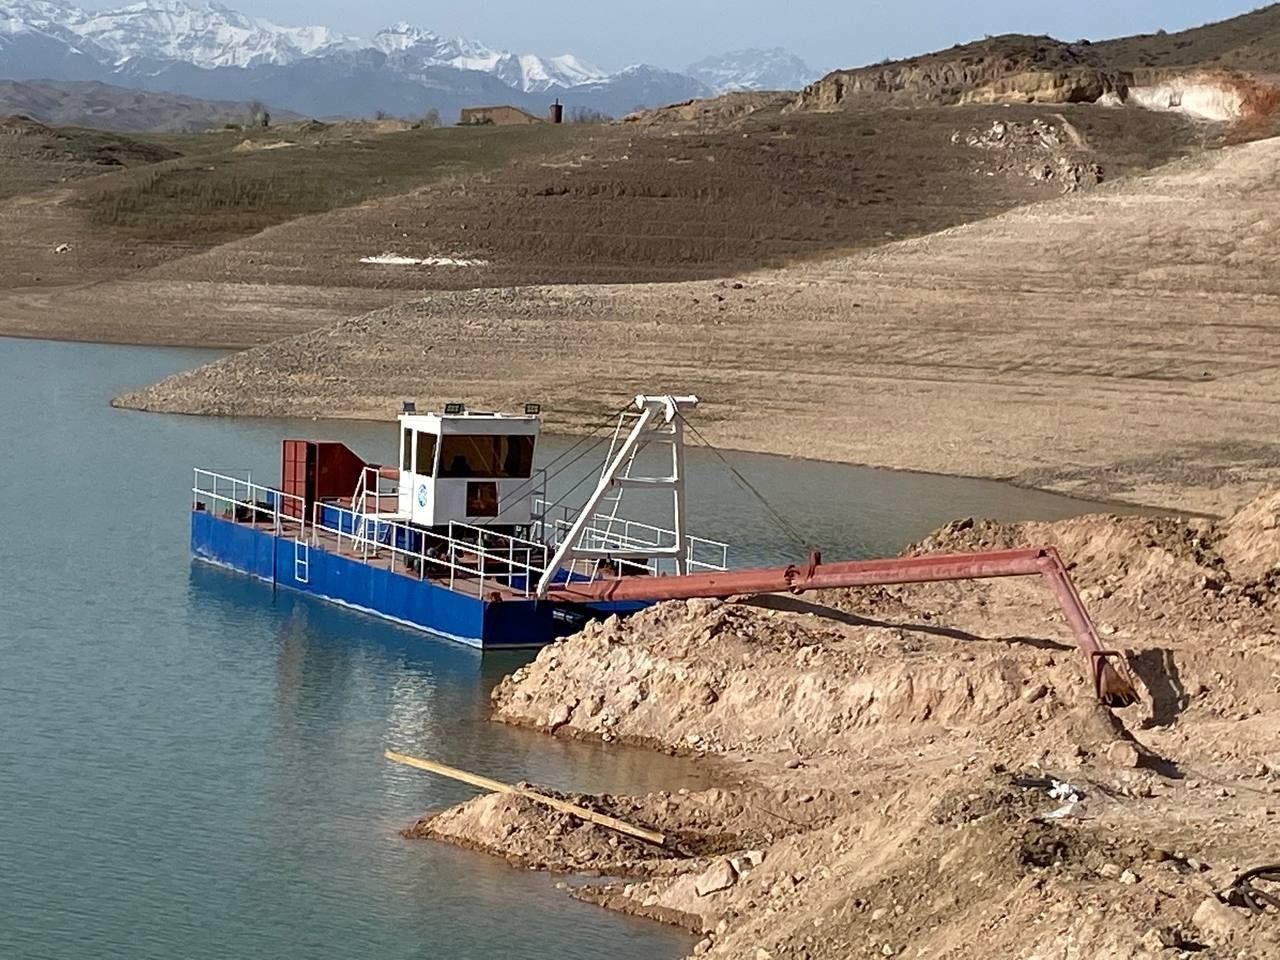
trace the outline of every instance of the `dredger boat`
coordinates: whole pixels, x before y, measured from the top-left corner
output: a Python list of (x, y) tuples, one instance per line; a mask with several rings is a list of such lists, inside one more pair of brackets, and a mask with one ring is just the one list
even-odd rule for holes
[[(534, 466), (541, 421), (537, 404), (518, 414), (469, 411), (461, 403), (422, 415), (408, 402), (398, 419), (399, 465), (370, 464), (339, 442), (284, 439), (279, 487), (260, 486), (249, 476), (194, 469), (191, 547), (194, 558), (482, 649), (541, 646), (576, 630), (591, 618), (630, 613), (660, 600), (946, 580), (1041, 575), (1054, 591), (1083, 653), (1100, 700), (1122, 706), (1137, 698), (1128, 670), (1115, 653), (1105, 650), (1056, 550), (1052, 547), (827, 563), (815, 551), (802, 564), (731, 571), (727, 544), (687, 533), (685, 519), (685, 435), (697, 396), (641, 395), (619, 413), (599, 478), (582, 508), (574, 510), (547, 502), (548, 479), (576, 445), (541, 469)], [(627, 518), (621, 510), (625, 491), (640, 488), (666, 502), (670, 523), (665, 526)], [(658, 461), (663, 468), (645, 473), (639, 465)]]

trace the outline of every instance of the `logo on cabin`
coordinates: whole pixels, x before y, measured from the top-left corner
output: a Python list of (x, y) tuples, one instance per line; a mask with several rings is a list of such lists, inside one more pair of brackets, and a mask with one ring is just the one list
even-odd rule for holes
[(418, 505), (425, 508), (428, 501), (428, 489), (426, 484), (421, 484), (418, 489), (417, 496)]

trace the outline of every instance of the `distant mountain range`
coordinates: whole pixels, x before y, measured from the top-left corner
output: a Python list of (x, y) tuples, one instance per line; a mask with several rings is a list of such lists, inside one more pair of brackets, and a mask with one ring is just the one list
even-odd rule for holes
[(642, 64), (610, 74), (571, 54), (550, 57), (510, 53), (462, 38), (451, 39), (403, 22), (390, 26), (366, 42), (317, 26), (285, 27), (247, 16), (211, 0), (149, 0), (103, 12), (86, 11), (62, 0), (0, 0), (0, 79), (95, 81), (150, 91), (221, 100), (257, 100), (297, 113), (318, 116), (368, 115), (378, 111), (414, 116), (433, 108), (449, 121), (465, 106), (507, 102), (542, 114), (552, 98), (558, 97), (570, 111), (583, 110), (619, 116), (636, 109), (745, 89), (795, 89), (816, 78), (816, 73), (784, 50), (742, 51), (701, 61), (682, 73)]
[(729, 92), (755, 90), (798, 90), (818, 79), (818, 74), (801, 59), (780, 47), (769, 50), (749, 49), (707, 58), (689, 66), (685, 72), (718, 94)]

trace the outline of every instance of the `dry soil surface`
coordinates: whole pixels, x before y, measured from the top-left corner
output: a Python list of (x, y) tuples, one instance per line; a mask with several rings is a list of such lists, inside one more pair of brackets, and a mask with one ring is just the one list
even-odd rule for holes
[[(687, 927), (703, 936), (693, 955), (761, 960), (887, 957), (1153, 960), (1274, 957), (1280, 949), (1280, 911), (1252, 914), (1231, 890), (1239, 872), (1280, 858), (1280, 494), (1259, 499), (1226, 521), (1088, 517), (1051, 524), (954, 523), (915, 547), (920, 552), (1054, 542), (1067, 557), (1104, 636), (1126, 655), (1144, 699), (1114, 714), (1097, 704), (1059, 610), (1038, 582), (1004, 581), (825, 592), (814, 596), (667, 603), (621, 622), (614, 618), (547, 648), (494, 690), (495, 717), (560, 735), (639, 743), (670, 751), (716, 755), (729, 780), (717, 789), (571, 799), (667, 835), (665, 847), (646, 845), (518, 798), (489, 795), (422, 819), (406, 835), (440, 839), (501, 856), (520, 866), (607, 876), (609, 882), (573, 888), (575, 896)], [(1280, 883), (1257, 883), (1274, 895)]]
[(539, 399), (552, 426), (571, 429), (618, 405), (635, 390), (692, 390), (704, 397), (703, 433), (721, 446), (850, 462), (1001, 478), (1082, 495), (1224, 513), (1280, 477), (1280, 217), (1280, 140), (1272, 138), (1181, 161), (1153, 173), (1011, 211), (1001, 216), (848, 256), (741, 274), (735, 279), (658, 284), (548, 286), (434, 293), (430, 297), (247, 351), (120, 399), (124, 405), (153, 410), (218, 414), (390, 418), (405, 397), (427, 404), (458, 398), (500, 408)]
[[(486, 174), (450, 177), (412, 191), (290, 221), (227, 243), (184, 231), (105, 225), (92, 219), (103, 198), (129, 191), (130, 177), (116, 175), (0, 204), (0, 333), (113, 342), (181, 343), (206, 346), (251, 346), (435, 290), (554, 283), (620, 283), (704, 279), (928, 233), (1145, 169), (1221, 142), (1225, 127), (1202, 128), (1174, 115), (1064, 106), (1049, 114), (1035, 107), (974, 106), (816, 115), (755, 114), (740, 123), (585, 126), (519, 149), (506, 145), (518, 159)], [(126, 197), (162, 225), (184, 213), (166, 193), (201, 183), (199, 169), (180, 178), (159, 178), (148, 193)], [(1000, 122), (1026, 127), (1038, 121), (1054, 126), (1051, 137), (975, 147), (969, 137)], [(293, 151), (254, 151), (287, 179)], [(383, 254), (430, 261), (425, 264), (364, 263)], [(366, 143), (371, 159), (391, 140), (385, 137)], [(379, 165), (372, 159), (355, 176), (375, 178)], [(304, 139), (303, 131), (285, 128), (279, 136)], [(305, 132), (308, 142), (330, 134)]]

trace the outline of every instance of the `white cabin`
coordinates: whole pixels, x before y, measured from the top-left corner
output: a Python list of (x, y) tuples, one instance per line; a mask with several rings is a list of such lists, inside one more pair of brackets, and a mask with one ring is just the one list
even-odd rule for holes
[(532, 521), (534, 453), (541, 419), (535, 415), (465, 412), (400, 414), (400, 466), (398, 515), (424, 528), (442, 526), (454, 521), (479, 526), (526, 526)]

